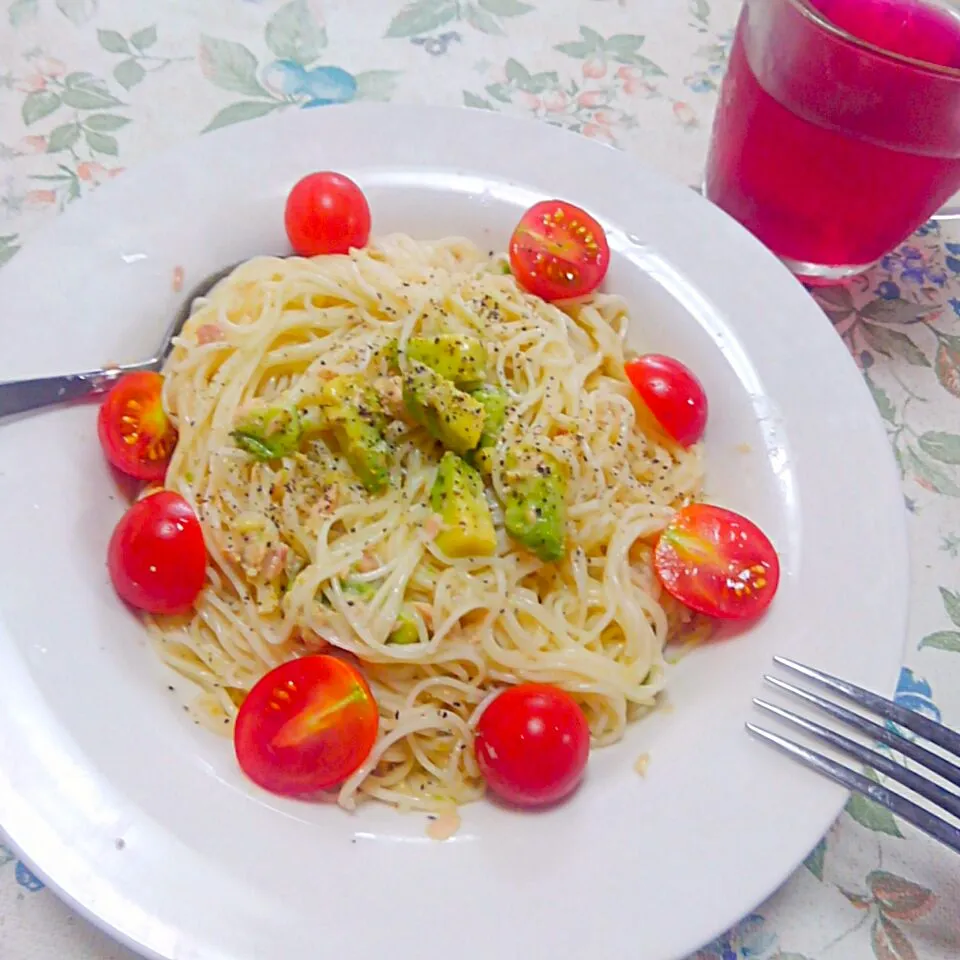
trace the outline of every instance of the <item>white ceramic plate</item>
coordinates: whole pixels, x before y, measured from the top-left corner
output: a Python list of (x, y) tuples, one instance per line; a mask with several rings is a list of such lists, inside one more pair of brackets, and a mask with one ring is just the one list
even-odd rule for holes
[[(71, 208), (0, 273), (1, 379), (82, 369), (147, 356), (178, 301), (170, 278), (182, 264), (187, 288), (216, 267), (256, 254), (286, 250), (281, 211), (290, 184), (310, 169), (337, 168), (358, 179), (370, 200), (377, 232), (406, 231), (421, 239), (461, 233), (501, 250), (523, 208), (554, 195), (586, 207), (606, 225), (614, 253), (607, 286), (630, 299), (637, 344), (681, 357), (700, 374), (712, 402), (707, 451), (709, 496), (758, 520), (779, 548), (784, 576), (770, 615), (737, 639), (700, 650), (670, 675), (672, 710), (643, 721), (616, 747), (593, 753), (586, 783), (570, 802), (549, 812), (524, 815), (481, 802), (464, 809), (462, 830), (447, 843), (427, 839), (424, 819), (374, 804), (351, 816), (332, 806), (286, 801), (256, 790), (235, 767), (230, 744), (194, 726), (145, 643), (142, 627), (115, 598), (104, 566), (108, 535), (124, 507), (99, 453), (92, 405), (52, 411), (0, 427), (0, 525), (4, 546), (0, 584), (0, 823), (38, 871), (78, 909), (148, 956), (184, 960), (302, 960), (325, 956), (477, 960), (493, 956), (673, 960), (697, 948), (771, 893), (812, 848), (842, 807), (844, 793), (749, 738), (742, 728), (775, 651), (890, 694), (903, 647), (907, 587), (902, 502), (883, 430), (856, 369), (821, 312), (774, 258), (738, 226), (695, 194), (642, 168), (628, 156), (543, 125), (481, 112), (369, 106), (290, 114), (208, 135), (141, 167)], [(645, 780), (632, 767), (644, 750), (652, 755)]]

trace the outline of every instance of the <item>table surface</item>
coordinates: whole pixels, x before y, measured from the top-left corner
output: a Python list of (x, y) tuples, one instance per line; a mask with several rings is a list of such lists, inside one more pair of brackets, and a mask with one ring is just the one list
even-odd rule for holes
[[(712, 113), (738, 6), (735, 0), (204, 0), (2, 0), (0, 18), (0, 264), (13, 256), (34, 230), (69, 204), (155, 151), (210, 129), (282, 110), (364, 99), (468, 105), (541, 118), (630, 151), (647, 163), (691, 184), (699, 183)], [(852, 286), (824, 291), (817, 297), (856, 359), (876, 401), (901, 470), (912, 557), (912, 606), (897, 702), (960, 728), (960, 227), (929, 225)], [(856, 796), (832, 830), (783, 888), (731, 931), (696, 954), (697, 960), (862, 960), (945, 960), (960, 954), (960, 859)], [(67, 909), (10, 849), (0, 842), (0, 957), (10, 960), (130, 960), (134, 956)]]

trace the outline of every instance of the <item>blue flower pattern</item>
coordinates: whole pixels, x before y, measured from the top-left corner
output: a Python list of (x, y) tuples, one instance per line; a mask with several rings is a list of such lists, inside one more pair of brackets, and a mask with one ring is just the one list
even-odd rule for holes
[(0, 868), (12, 862), (15, 863), (14, 872), (16, 881), (19, 886), (30, 893), (35, 893), (44, 889), (45, 885), (22, 861), (18, 860), (12, 850), (0, 842)]
[(898, 284), (890, 280), (885, 280), (878, 284), (876, 288), (876, 295), (882, 299), (890, 301), (897, 300), (901, 297), (901, 289)]
[(310, 108), (328, 105), (347, 103), (354, 99), (358, 89), (356, 79), (347, 71), (335, 66), (319, 66), (308, 69), (293, 60), (279, 59), (268, 65), (263, 76), (265, 86), (273, 92), (299, 101), (304, 108)]
[(770, 956), (777, 942), (777, 937), (765, 928), (766, 920), (760, 914), (751, 914), (729, 931), (709, 944), (697, 953), (692, 960), (764, 960)]
[[(908, 243), (882, 258), (880, 265), (881, 269), (899, 278), (901, 283), (915, 285), (921, 287), (929, 286), (940, 288), (945, 286), (949, 278), (947, 270), (929, 261), (922, 250)], [(951, 257), (947, 260), (953, 259), (959, 269), (960, 262)]]
[(415, 45), (420, 46), (429, 54), (433, 56), (440, 56), (448, 52), (451, 42), (462, 43), (462, 38), (459, 32), (455, 31), (449, 31), (433, 37), (413, 37), (410, 42)]
[(703, 70), (686, 76), (683, 82), (691, 90), (696, 93), (710, 93), (718, 90), (725, 71), (733, 38), (733, 31), (728, 31), (718, 35), (716, 43), (701, 49), (700, 53), (707, 59), (707, 65)]
[(931, 687), (927, 680), (916, 677), (912, 669), (905, 667), (901, 669), (898, 685), (894, 700), (897, 704), (905, 708), (918, 713), (936, 722), (941, 722), (941, 711), (934, 701)]

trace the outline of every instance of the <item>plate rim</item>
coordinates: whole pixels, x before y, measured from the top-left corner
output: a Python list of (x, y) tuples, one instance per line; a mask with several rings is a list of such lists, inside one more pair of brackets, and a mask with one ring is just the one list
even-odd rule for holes
[[(29, 236), (25, 246), (34, 250), (45, 243), (48, 233), (58, 231), (67, 218), (84, 216), (122, 187), (129, 189), (131, 183), (147, 180), (156, 168), (176, 157), (188, 157), (204, 142), (225, 143), (232, 139), (239, 142), (254, 135), (250, 130), (275, 124), (307, 124), (303, 114), (290, 113), (265, 118), (182, 142), (173, 148), (157, 153), (135, 167), (119, 181), (105, 185), (82, 204), (74, 204), (63, 214)], [(132, 934), (123, 927), (104, 919), (69, 889), (58, 883), (55, 871), (48, 870), (43, 863), (37, 863), (36, 872), (61, 898), (89, 920), (125, 945), (159, 960), (169, 960), (172, 954)], [(322, 112), (327, 116), (367, 113), (373, 122), (389, 114), (393, 118), (402, 113), (409, 117), (426, 119), (428, 125), (469, 108), (381, 105), (334, 106)], [(897, 671), (907, 642), (910, 572), (905, 518), (901, 515), (898, 527), (900, 580), (904, 585), (902, 592), (900, 636)], [(741, 227), (722, 215), (728, 222), (728, 228), (738, 234), (745, 250), (752, 247), (751, 260), (759, 264), (765, 259), (768, 268), (779, 270), (782, 279), (792, 284), (795, 292), (809, 296), (772, 255)], [(674, 182), (647, 167), (636, 156), (627, 156), (637, 177), (645, 177), (664, 187), (666, 192), (689, 191), (691, 199), (705, 207), (711, 206), (683, 185)], [(507, 128), (514, 125), (530, 128), (538, 125), (537, 121), (494, 114), (478, 109), (470, 113), (494, 119), (482, 121)], [(572, 144), (589, 144), (589, 150), (614, 150), (587, 141), (575, 134), (555, 129), (548, 133), (544, 126), (543, 137), (562, 137)], [(871, 429), (886, 443), (886, 435), (877, 412), (873, 408)], [(823, 834), (843, 808), (848, 794), (843, 793), (824, 826)], [(31, 860), (28, 842), (23, 844), (17, 836), (10, 835), (10, 845)], [(0, 291), (5, 287), (12, 266), (15, 270), (18, 257), (0, 275)], [(4, 799), (2, 769), (0, 769), (0, 809), (10, 806)], [(780, 883), (787, 879), (802, 862), (802, 857), (785, 871)], [(889, 479), (896, 479), (892, 455), (889, 455)], [(188, 956), (200, 958), (219, 956), (203, 951)], [(6, 632), (0, 623), (0, 655)], [(756, 902), (761, 902), (777, 887), (773, 887)], [(864, 399), (869, 397), (866, 385), (862, 385)], [(896, 681), (896, 673), (891, 679), (890, 693)], [(819, 308), (811, 302), (810, 307), (819, 314)], [(837, 348), (847, 354), (838, 339)]]

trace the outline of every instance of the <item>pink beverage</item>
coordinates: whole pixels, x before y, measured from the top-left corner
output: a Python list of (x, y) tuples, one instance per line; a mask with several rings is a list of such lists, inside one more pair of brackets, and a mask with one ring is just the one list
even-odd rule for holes
[(713, 131), (706, 178), (706, 195), (749, 229), (804, 280), (831, 282), (862, 272), (916, 229), (960, 188), (960, 20), (945, 4), (924, 0), (744, 0)]

